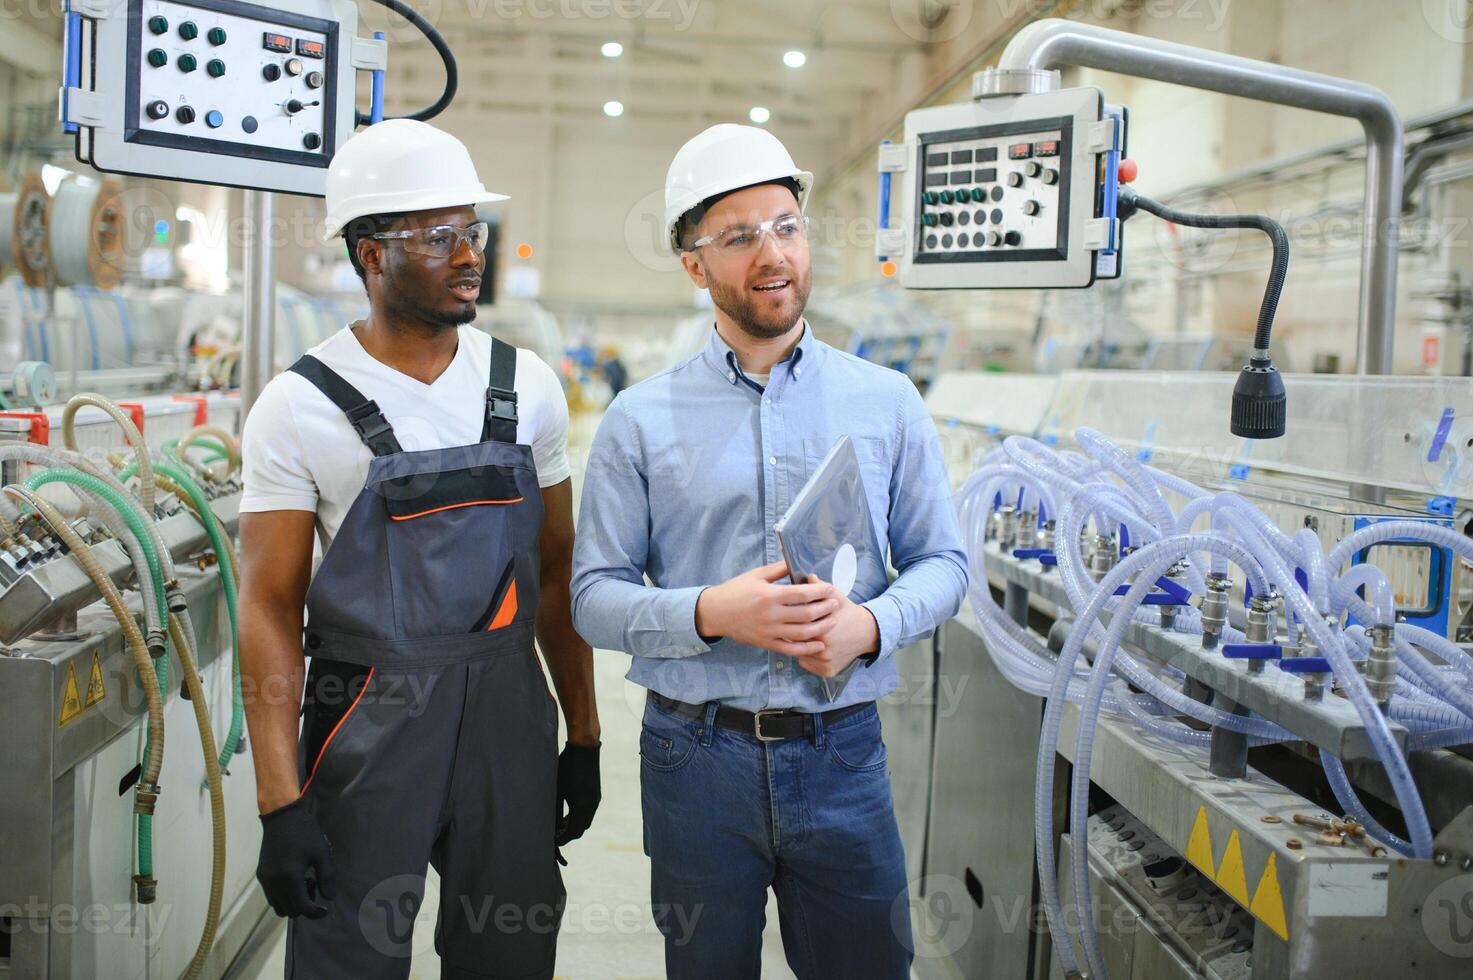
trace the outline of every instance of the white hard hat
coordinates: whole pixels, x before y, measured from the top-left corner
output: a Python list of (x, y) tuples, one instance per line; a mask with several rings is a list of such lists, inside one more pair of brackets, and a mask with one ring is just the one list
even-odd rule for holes
[(506, 200), (508, 196), (487, 191), (480, 180), (466, 146), (454, 136), (424, 122), (410, 119), (389, 119), (363, 129), (344, 142), (330, 162), (326, 183), (326, 214), (323, 241), (335, 239), (352, 220), (368, 215), (428, 210)]
[(712, 196), (752, 185), (793, 178), (799, 186), (798, 200), (800, 211), (804, 208), (812, 183), (813, 174), (798, 169), (785, 147), (773, 134), (761, 128), (727, 123), (712, 126), (685, 143), (677, 153), (668, 171), (665, 188), (665, 227), (669, 246), (677, 255), (681, 250), (677, 235), (679, 221), (684, 214)]

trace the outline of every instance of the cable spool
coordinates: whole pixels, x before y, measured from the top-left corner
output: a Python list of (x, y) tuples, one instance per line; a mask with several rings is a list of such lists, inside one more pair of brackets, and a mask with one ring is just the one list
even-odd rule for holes
[(17, 191), (0, 195), (0, 272), (13, 265), (27, 286), (37, 287), (46, 285), (50, 267), (49, 221), (51, 201), (37, 172), (25, 175)]
[(61, 182), (51, 202), (50, 247), (52, 267), (57, 285), (68, 286), (86, 285), (106, 290), (115, 287), (119, 281), (123, 254), (123, 230), (120, 198), (122, 185), (113, 178), (94, 179), (71, 176)]

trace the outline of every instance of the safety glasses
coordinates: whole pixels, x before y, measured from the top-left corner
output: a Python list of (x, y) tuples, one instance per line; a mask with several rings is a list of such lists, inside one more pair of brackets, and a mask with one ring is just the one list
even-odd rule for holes
[(384, 241), (401, 241), (406, 251), (438, 258), (447, 258), (454, 255), (463, 240), (469, 245), (473, 253), (479, 256), (483, 254), (488, 240), (489, 228), (487, 222), (477, 222), (462, 228), (452, 225), (442, 225), (392, 232), (377, 233), (369, 237)]
[(809, 227), (809, 218), (805, 215), (788, 213), (768, 220), (754, 226), (731, 226), (712, 235), (704, 236), (691, 244), (690, 251), (710, 245), (723, 254), (736, 256), (751, 253), (759, 249), (764, 234), (770, 234), (780, 248), (785, 250), (806, 241)]

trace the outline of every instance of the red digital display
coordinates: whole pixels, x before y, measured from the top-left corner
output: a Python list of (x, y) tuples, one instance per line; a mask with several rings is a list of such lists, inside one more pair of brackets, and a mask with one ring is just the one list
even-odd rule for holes
[(1022, 143), (1018, 144), (1013, 144), (1008, 147), (1008, 151), (1009, 159), (1014, 160), (1029, 159), (1033, 154), (1033, 144), (1029, 143)]
[(292, 38), (285, 35), (267, 32), (263, 36), (263, 45), (265, 49), (278, 52), (290, 52), (292, 49)]
[(1034, 143), (1034, 152), (1037, 157), (1056, 157), (1059, 153), (1059, 142), (1056, 140), (1045, 140)]
[(321, 59), (325, 57), (325, 42), (306, 39), (298, 39), (296, 43), (296, 51), (298, 55), (317, 59)]

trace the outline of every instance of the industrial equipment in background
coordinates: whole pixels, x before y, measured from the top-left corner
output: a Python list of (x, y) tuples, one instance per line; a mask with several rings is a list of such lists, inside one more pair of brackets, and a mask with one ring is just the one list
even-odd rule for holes
[[(1390, 369), (1402, 169), (1402, 127), (1384, 94), (1360, 84), (1074, 23), (1042, 20), (1024, 29), (974, 85), (974, 103), (910, 113), (904, 143), (881, 147), (881, 255), (896, 261), (900, 283), (911, 288), (1078, 287), (1119, 272), (1119, 223), (1137, 208), (1196, 227), (1253, 226), (1269, 234), (1275, 257), (1244, 374), (1067, 371), (1054, 377), (942, 372), (927, 397), (959, 482), (958, 503), (973, 569), (969, 607), (931, 643), (901, 652), (936, 698), (887, 706), (892, 760), (927, 761), (928, 778), (910, 783), (926, 805), (901, 826), (920, 886), (917, 971), (922, 976), (1307, 978), (1338, 975), (1466, 976), (1473, 945), (1473, 689), (1472, 470), (1460, 435), (1473, 411), (1473, 379), (1376, 378)], [(1121, 187), (1123, 136), (1097, 89), (1057, 89), (1055, 68), (1096, 68), (1357, 118), (1367, 133), (1358, 377), (1292, 377), (1287, 402), (1267, 365), (1268, 332), (1287, 257), (1281, 231), (1255, 218), (1181, 213)], [(978, 152), (1002, 216), (977, 230)], [(1009, 747), (978, 764), (979, 745)]]
[[(150, 214), (146, 234), (166, 260), (124, 285), (127, 237), (141, 219), (117, 177), (76, 174), (46, 163), (0, 197), (0, 272), (16, 271), (0, 286), (0, 735), (23, 750), (0, 774), (0, 976), (20, 979), (222, 975), (269, 911), (252, 874), (259, 842), (253, 767), (245, 761), (243, 696), (236, 657), (234, 536), (241, 488), (237, 431), (255, 385), (360, 315), (363, 301), (317, 299), (273, 282), (269, 228), (271, 193), (322, 195), (327, 163), (358, 124), (382, 119), (385, 40), (357, 37), (358, 6), (346, 0), (278, 0), (271, 7), (209, 0), (135, 0), (123, 5), (74, 0), (67, 7), (60, 119), (80, 161), (104, 172), (247, 187), (246, 274), (241, 284), (209, 291), (166, 286), (171, 248), (188, 228), (185, 211)], [(453, 98), (458, 74), (449, 49), (427, 20), (399, 0), (378, 0), (424, 32), (446, 65), (442, 97), (412, 115), (429, 119)], [(373, 72), (369, 111), (354, 106), (361, 71)]]

